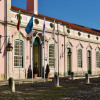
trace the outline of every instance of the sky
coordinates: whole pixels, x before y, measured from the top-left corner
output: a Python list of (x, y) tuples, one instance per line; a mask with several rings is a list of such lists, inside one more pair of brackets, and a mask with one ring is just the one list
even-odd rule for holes
[[(69, 22), (75, 24), (76, 24), (87, 27), (96, 29), (100, 30), (100, 0), (38, 0), (38, 13), (41, 14), (52, 17), (58, 19)], [(12, 5), (23, 9), (26, 9), (26, 0), (10, 0), (12, 1)]]

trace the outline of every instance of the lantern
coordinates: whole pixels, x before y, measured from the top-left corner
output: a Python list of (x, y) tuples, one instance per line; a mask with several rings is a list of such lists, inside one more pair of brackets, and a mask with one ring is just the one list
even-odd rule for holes
[(8, 42), (8, 46), (6, 47), (7, 51), (12, 51), (13, 47), (12, 47), (10, 42)]

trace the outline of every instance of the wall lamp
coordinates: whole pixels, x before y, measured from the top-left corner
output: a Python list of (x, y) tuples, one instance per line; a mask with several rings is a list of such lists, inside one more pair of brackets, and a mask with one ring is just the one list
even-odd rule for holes
[[(7, 37), (11, 37), (9, 36), (4, 36), (0, 35), (0, 53), (3, 53), (1, 51), (5, 42)], [(7, 51), (12, 51), (13, 47), (11, 45), (10, 41), (8, 39), (8, 44), (6, 48)], [(5, 39), (1, 47), (1, 38), (4, 37)]]
[(11, 44), (9, 40), (7, 47), (6, 46), (7, 51), (12, 51), (13, 50), (13, 46), (12, 48)]
[(66, 49), (67, 49), (67, 46), (63, 44), (62, 45), (62, 58), (64, 54)]
[(64, 56), (65, 50), (67, 49), (67, 45), (62, 44), (62, 49), (61, 53), (60, 58)]
[(72, 53), (70, 48), (68, 48), (68, 56), (71, 56)]

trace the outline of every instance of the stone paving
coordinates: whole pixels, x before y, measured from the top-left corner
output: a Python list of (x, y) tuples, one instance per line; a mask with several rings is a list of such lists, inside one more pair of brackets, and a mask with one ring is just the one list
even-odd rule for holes
[(29, 83), (19, 84), (21, 85), (16, 84), (16, 92), (14, 93), (11, 92), (8, 85), (0, 86), (0, 100), (100, 100), (100, 78), (91, 78), (90, 81), (91, 83), (90, 84), (86, 84), (86, 83), (85, 79), (82, 79), (70, 80), (66, 78), (60, 78), (60, 86), (62, 87), (55, 87), (54, 84), (54, 80), (50, 81), (43, 82), (43, 81), (38, 82), (38, 81), (33, 83)]
[[(31, 78), (29, 79), (20, 79), (20, 84), (27, 83), (40, 82), (44, 82), (44, 79), (42, 78), (37, 77), (36, 79), (33, 79), (33, 82)], [(4, 85), (8, 85), (8, 80), (0, 80), (0, 86)], [(14, 81), (16, 82), (14, 83), (19, 84), (19, 80), (18, 79)], [(45, 81), (52, 81), (52, 79), (45, 79)]]

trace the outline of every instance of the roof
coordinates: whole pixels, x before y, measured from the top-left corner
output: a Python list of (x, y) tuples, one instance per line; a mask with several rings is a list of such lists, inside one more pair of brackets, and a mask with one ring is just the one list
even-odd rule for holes
[[(86, 32), (97, 35), (100, 35), (100, 30), (98, 30), (90, 28), (83, 26), (71, 23), (57, 19), (47, 16), (41, 14), (35, 15), (34, 13), (34, 16), (42, 18), (46, 17), (45, 18), (45, 19), (53, 21), (55, 20), (56, 22), (61, 23), (65, 25), (69, 28), (75, 29), (81, 31)], [(28, 14), (32, 14), (33, 13), (29, 13), (27, 10), (13, 6), (11, 6), (11, 9), (14, 10), (19, 11), (19, 10), (24, 13)]]

